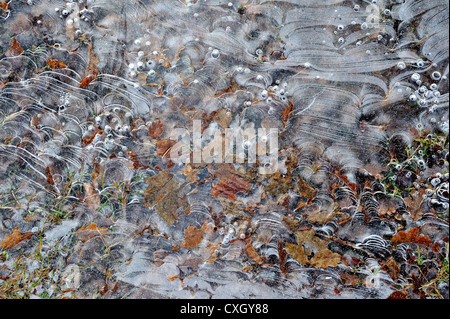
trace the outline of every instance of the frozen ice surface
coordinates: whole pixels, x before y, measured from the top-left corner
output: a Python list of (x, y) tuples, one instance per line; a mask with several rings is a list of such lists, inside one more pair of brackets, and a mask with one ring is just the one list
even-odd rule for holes
[[(448, 272), (448, 168), (449, 97), (448, 84), (449, 1), (444, 0), (322, 0), (234, 0), (150, 0), (138, 1), (94, 0), (66, 1), (44, 0), (0, 0), (0, 198), (1, 298), (365, 298), (448, 298)], [(221, 161), (218, 152), (212, 160), (194, 161), (196, 120), (203, 137), (198, 146), (217, 151), (215, 131), (227, 141), (226, 130), (267, 129), (263, 136), (246, 137), (241, 146), (245, 151), (258, 150), (258, 161), (239, 161), (240, 153), (230, 162)], [(266, 157), (272, 137), (278, 142), (277, 170), (263, 175), (257, 168), (273, 165)], [(183, 161), (175, 161), (177, 146), (188, 152)]]

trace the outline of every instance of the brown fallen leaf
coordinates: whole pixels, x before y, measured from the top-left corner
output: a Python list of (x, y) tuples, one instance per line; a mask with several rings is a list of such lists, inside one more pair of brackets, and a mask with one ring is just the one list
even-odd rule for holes
[(408, 210), (411, 214), (412, 219), (415, 221), (419, 220), (424, 214), (427, 211), (422, 209), (421, 208), (423, 201), (423, 196), (425, 193), (425, 188), (421, 188), (418, 190), (415, 189), (411, 191), (410, 196), (412, 197), (406, 197), (403, 199), (406, 206), (407, 206)]
[(317, 191), (316, 189), (309, 185), (309, 183), (308, 183), (300, 177), (298, 177), (299, 179), (297, 183), (298, 188), (301, 196), (306, 197), (308, 201), (308, 204), (310, 204), (312, 200), (316, 197)]
[(150, 167), (142, 163), (138, 155), (134, 152), (128, 151), (129, 160), (133, 162), (133, 168), (136, 169), (142, 168), (146, 169)]
[(191, 183), (195, 183), (199, 178), (197, 174), (199, 173), (199, 170), (194, 168), (193, 169), (193, 165), (189, 164), (182, 170), (182, 173), (186, 176), (187, 180)]
[(171, 149), (177, 142), (177, 141), (169, 139), (162, 139), (158, 141), (156, 145), (156, 154), (163, 157), (167, 156)]
[(408, 298), (406, 293), (401, 291), (396, 291), (392, 293), (387, 299), (410, 299)]
[(107, 227), (102, 227), (98, 228), (96, 223), (92, 223), (84, 227), (82, 227), (75, 232), (78, 239), (80, 239), (83, 243), (97, 236), (105, 237), (108, 233)]
[(310, 261), (311, 266), (316, 267), (324, 268), (331, 267), (336, 267), (341, 260), (341, 256), (339, 254), (335, 253), (328, 249), (325, 249), (321, 250), (312, 257)]
[(216, 97), (226, 93), (233, 93), (239, 90), (245, 90), (245, 89), (240, 87), (234, 80), (231, 76), (230, 78), (230, 85), (226, 88), (223, 90), (216, 93)]
[(400, 270), (400, 265), (395, 261), (393, 257), (390, 257), (387, 262), (383, 264), (382, 269), (386, 270), (386, 271), (391, 278), (396, 282), (399, 277)]
[(314, 256), (309, 261), (312, 266), (321, 268), (334, 267), (341, 261), (341, 257), (338, 253), (333, 253), (328, 247), (328, 242), (315, 236), (315, 231), (312, 229), (298, 229), (295, 233), (297, 240), (298, 246), (302, 245), (305, 249), (307, 256), (314, 252)]
[(286, 275), (287, 271), (286, 265), (287, 255), (286, 250), (284, 249), (282, 241), (279, 241), (278, 244), (278, 252), (280, 263), (280, 269), (284, 275), (285, 273)]
[(218, 124), (224, 129), (228, 128), (232, 120), (232, 116), (230, 111), (226, 111), (228, 110), (222, 108), (222, 109), (217, 110), (213, 118), (217, 123)]
[(395, 246), (401, 243), (414, 243), (425, 246), (430, 246), (432, 242), (431, 238), (430, 240), (426, 235), (419, 235), (419, 227), (415, 227), (410, 230), (406, 233), (405, 231), (401, 231), (392, 237), (391, 241), (394, 246)]
[(183, 246), (187, 248), (191, 248), (196, 246), (201, 243), (204, 237), (202, 231), (198, 228), (195, 226), (188, 226), (185, 231), (185, 239), (183, 245)]
[(257, 252), (255, 248), (251, 245), (251, 241), (250, 241), (246, 244), (245, 249), (249, 257), (254, 260), (258, 262), (257, 263), (261, 265), (263, 263), (262, 259)]
[(18, 227), (16, 226), (15, 226), (12, 232), (3, 239), (0, 243), (0, 247), (4, 248), (5, 249), (9, 249), (14, 247), (20, 243), (25, 240), (29, 240), (32, 236), (32, 233), (30, 232), (21, 233)]
[(85, 87), (91, 83), (92, 81), (96, 79), (99, 73), (99, 69), (98, 69), (97, 65), (100, 61), (94, 53), (93, 46), (92, 42), (90, 42), (89, 47), (89, 63), (84, 76), (82, 80), (80, 82), (80, 87)]
[(330, 212), (323, 212), (317, 211), (308, 215), (307, 219), (310, 223), (314, 223), (325, 224), (332, 221), (334, 218), (336, 214), (334, 211)]
[(84, 184), (83, 182), (83, 186), (85, 193), (85, 195), (84, 200), (87, 205), (88, 209), (93, 210), (97, 210), (100, 204), (100, 197), (96, 189), (90, 184), (85, 182)]
[(284, 176), (280, 172), (276, 172), (270, 177), (269, 182), (269, 184), (267, 185), (265, 189), (267, 193), (273, 196), (278, 196), (278, 195), (287, 193), (288, 190), (293, 188), (293, 181), (292, 176)]
[(163, 132), (163, 125), (160, 120), (155, 120), (157, 121), (152, 122), (149, 128), (148, 129), (149, 136), (154, 139), (158, 138)]
[(355, 285), (362, 281), (361, 280), (361, 279), (357, 274), (349, 272), (340, 272), (340, 274), (339, 274), (343, 284), (346, 285)]
[(286, 248), (286, 252), (292, 256), (292, 258), (293, 258), (299, 262), (300, 264), (305, 265), (309, 264), (308, 258), (306, 255), (303, 247), (295, 244), (290, 243), (286, 243), (285, 246)]
[(179, 196), (180, 189), (182, 186), (173, 180), (173, 175), (167, 171), (162, 171), (157, 174), (146, 178), (145, 180), (149, 185), (144, 193), (144, 205), (147, 207), (151, 207), (157, 205), (157, 214), (170, 225), (174, 223), (178, 218), (177, 210), (179, 207), (186, 208), (187, 204), (187, 200), (185, 195)]

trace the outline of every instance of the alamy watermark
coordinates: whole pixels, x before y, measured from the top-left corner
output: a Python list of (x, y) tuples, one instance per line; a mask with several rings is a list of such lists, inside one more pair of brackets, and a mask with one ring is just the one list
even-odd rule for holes
[(202, 124), (200, 120), (194, 120), (191, 133), (187, 128), (174, 128), (169, 138), (177, 142), (172, 147), (170, 151), (170, 159), (175, 163), (192, 163), (196, 164), (205, 163), (244, 163), (257, 164), (259, 173), (262, 174), (272, 174), (278, 170), (278, 128), (258, 128), (248, 127), (244, 129), (238, 127), (222, 129), (218, 127), (208, 128), (202, 131)]

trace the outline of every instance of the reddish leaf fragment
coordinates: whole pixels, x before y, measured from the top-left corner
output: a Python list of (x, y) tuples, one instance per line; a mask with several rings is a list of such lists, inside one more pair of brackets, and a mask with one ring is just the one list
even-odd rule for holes
[(15, 226), (11, 234), (7, 235), (0, 243), (0, 247), (4, 248), (5, 249), (9, 249), (14, 247), (24, 240), (28, 240), (32, 237), (32, 233), (30, 232), (21, 233), (18, 227), (16, 226)]
[(432, 242), (433, 241), (426, 236), (424, 235), (419, 235), (419, 229), (420, 228), (416, 227), (409, 230), (407, 234), (405, 231), (401, 231), (392, 237), (392, 242), (395, 246), (401, 243), (405, 243), (407, 242), (414, 243), (425, 246), (430, 246)]
[(0, 4), (0, 8), (4, 10), (6, 12), (8, 9), (8, 3), (6, 2), (1, 2)]
[(293, 110), (293, 102), (291, 98), (289, 105), (284, 109), (283, 113), (282, 111), (283, 128), (285, 128), (287, 121), (288, 121), (291, 114)]
[(55, 183), (54, 182), (52, 175), (50, 171), (50, 167), (49, 169), (48, 165), (45, 169), (45, 170), (47, 173), (47, 181), (50, 185), (54, 186)]
[(396, 291), (392, 293), (387, 299), (408, 299), (406, 293), (405, 293), (401, 291)]
[(158, 141), (156, 145), (156, 154), (160, 156), (165, 157), (170, 151), (173, 146), (177, 143), (175, 140), (167, 139), (162, 139)]
[(163, 130), (163, 125), (160, 120), (155, 120), (157, 121), (153, 122), (152, 123), (148, 129), (148, 132), (150, 137), (155, 139), (159, 137), (162, 134)]
[(283, 246), (283, 244), (280, 240), (278, 243), (278, 249), (280, 264), (280, 269), (285, 275), (287, 272), (286, 263), (287, 255), (286, 251)]
[(215, 185), (212, 190), (211, 194), (214, 196), (222, 196), (227, 198), (231, 200), (236, 200), (236, 194), (240, 192), (246, 191), (250, 189), (251, 184), (245, 180), (233, 174), (227, 179), (221, 179), (221, 183)]
[(10, 47), (6, 53), (4, 54), (9, 57), (18, 56), (24, 52), (24, 51), (21, 47), (19, 42), (15, 39), (14, 38), (10, 46)]
[(128, 150), (128, 154), (130, 161), (134, 162), (133, 163), (133, 168), (136, 169), (142, 168), (146, 169), (150, 167), (146, 165), (141, 162), (139, 157), (136, 153), (129, 151)]

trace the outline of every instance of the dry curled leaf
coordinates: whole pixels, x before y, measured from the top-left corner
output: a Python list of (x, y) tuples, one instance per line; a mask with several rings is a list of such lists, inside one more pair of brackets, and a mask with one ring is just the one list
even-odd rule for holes
[(425, 188), (420, 188), (419, 190), (413, 189), (410, 194), (411, 197), (406, 197), (403, 199), (406, 206), (407, 206), (408, 210), (411, 214), (411, 216), (415, 222), (416, 221), (418, 220), (422, 217), (426, 210), (421, 209), (421, 208), (423, 201), (423, 196), (425, 193)]
[(0, 8), (6, 12), (8, 9), (8, 2), (1, 2), (0, 4)]
[(50, 171), (50, 167), (49, 169), (48, 165), (45, 169), (45, 170), (47, 174), (47, 181), (50, 185), (54, 186), (55, 183), (54, 182), (53, 177)]
[(21, 233), (18, 227), (16, 226), (15, 226), (12, 232), (3, 239), (0, 243), (0, 247), (4, 248), (5, 249), (9, 249), (14, 247), (20, 243), (25, 240), (29, 240), (32, 236), (32, 232), (27, 232)]
[(183, 246), (187, 248), (191, 248), (196, 246), (202, 242), (204, 236), (201, 230), (195, 226), (188, 226), (185, 231), (185, 239), (183, 245)]

